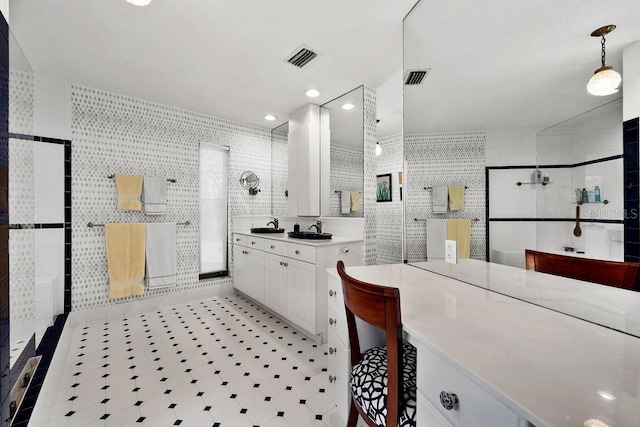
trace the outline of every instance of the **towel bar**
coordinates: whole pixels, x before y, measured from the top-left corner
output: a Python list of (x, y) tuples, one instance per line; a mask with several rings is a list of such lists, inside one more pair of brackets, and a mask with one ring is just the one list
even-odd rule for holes
[[(423, 222), (428, 220), (429, 219), (414, 218), (414, 221), (421, 221)], [(481, 220), (479, 218), (475, 218), (470, 221), (476, 222)]]
[[(103, 223), (97, 223), (89, 222), (87, 225), (87, 227), (91, 228), (96, 227), (104, 227), (105, 224)], [(176, 224), (178, 225), (189, 225), (192, 223), (189, 221), (185, 221), (187, 222), (182, 222)]]
[[(434, 188), (432, 187), (425, 187), (422, 189), (427, 190), (431, 190)], [(466, 187), (465, 185), (465, 189), (468, 189), (467, 185)]]
[[(334, 193), (342, 193), (344, 191), (350, 191), (348, 190), (335, 190)], [(360, 193), (362, 192), (358, 191), (359, 194), (362, 194)]]
[[(169, 178), (166, 180), (172, 183), (176, 183), (177, 181), (178, 180), (171, 178)], [(109, 180), (110, 179), (114, 179), (116, 175), (117, 174), (110, 174), (112, 175), (108, 175)]]

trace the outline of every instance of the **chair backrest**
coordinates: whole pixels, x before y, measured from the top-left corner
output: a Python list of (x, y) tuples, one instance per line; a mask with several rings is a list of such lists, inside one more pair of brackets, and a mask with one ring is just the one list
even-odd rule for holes
[(546, 253), (526, 249), (525, 254), (526, 269), (607, 285), (611, 286), (640, 291), (640, 264), (632, 262), (623, 262), (592, 259)]
[(402, 367), (402, 329), (399, 288), (375, 285), (357, 280), (346, 274), (343, 262), (338, 260), (337, 270), (341, 278), (348, 329), (351, 351), (351, 365), (357, 364), (362, 358), (355, 318), (356, 317), (367, 323), (384, 330), (386, 335), (388, 387), (387, 398), (387, 426), (397, 426), (400, 407), (400, 398), (403, 394)]

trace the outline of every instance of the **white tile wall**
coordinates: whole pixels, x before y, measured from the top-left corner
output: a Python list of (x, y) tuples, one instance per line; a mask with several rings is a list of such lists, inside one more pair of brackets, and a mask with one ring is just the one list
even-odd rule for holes
[(536, 165), (536, 135), (537, 129), (525, 128), (513, 129), (509, 127), (504, 129), (492, 129), (486, 131), (486, 162), (487, 166), (501, 166), (532, 165)]
[(68, 140), (71, 139), (71, 84), (61, 80), (39, 74), (35, 74), (34, 79), (34, 134), (36, 135)]
[[(362, 196), (364, 189), (364, 166), (363, 151), (357, 150), (342, 146), (338, 146), (332, 144), (330, 152), (330, 216), (343, 217), (364, 217), (363, 202)], [(346, 214), (341, 214), (341, 194), (334, 191), (356, 191), (360, 192), (360, 207), (357, 211)]]
[(64, 223), (64, 146), (61, 144), (56, 144), (40, 142), (34, 142), (34, 167), (35, 181), (34, 185), (35, 207), (35, 223)]
[[(637, 41), (632, 44), (623, 50), (623, 68), (624, 72), (623, 79), (623, 84), (625, 93), (640, 94), (640, 41)], [(623, 120), (626, 121), (640, 116), (640, 96), (625, 96), (623, 102)]]
[(401, 263), (403, 251), (402, 245), (403, 239), (403, 202), (400, 198), (399, 174), (403, 169), (403, 134), (396, 134), (380, 140), (379, 143), (382, 149), (381, 154), (376, 158), (377, 164), (377, 175), (392, 173), (392, 202), (376, 203), (377, 225), (377, 233), (376, 237), (377, 247), (377, 264)]

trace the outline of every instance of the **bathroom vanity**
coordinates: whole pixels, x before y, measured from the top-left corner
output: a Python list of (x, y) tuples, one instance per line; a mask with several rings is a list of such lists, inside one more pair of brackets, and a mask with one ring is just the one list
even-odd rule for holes
[(362, 265), (363, 255), (363, 240), (334, 237), (330, 240), (304, 240), (289, 238), (286, 234), (260, 235), (237, 232), (233, 234), (234, 285), (236, 289), (276, 314), (318, 342), (327, 342), (327, 268), (334, 267), (339, 259), (349, 266)]
[[(640, 425), (640, 293), (474, 260), (466, 260), (456, 265), (443, 262), (349, 267), (346, 272), (359, 280), (398, 287), (400, 294), (404, 337), (417, 348), (417, 426), (559, 426), (604, 427)], [(339, 425), (346, 420), (349, 404), (348, 376), (350, 359), (340, 279), (334, 268), (328, 275), (329, 324), (328, 391), (338, 405), (338, 418), (331, 425)], [(379, 341), (381, 337), (362, 324), (360, 328), (368, 342), (365, 349)], [(502, 293), (509, 286), (519, 289), (515, 297)], [(448, 408), (446, 397), (455, 395), (459, 403)], [(563, 289), (568, 286), (573, 294), (571, 299)], [(573, 309), (571, 316), (558, 310)], [(479, 278), (478, 283), (472, 284), (467, 280)], [(603, 324), (593, 323), (605, 316)], [(592, 316), (588, 321), (577, 316)], [(540, 305), (550, 302), (551, 309)]]

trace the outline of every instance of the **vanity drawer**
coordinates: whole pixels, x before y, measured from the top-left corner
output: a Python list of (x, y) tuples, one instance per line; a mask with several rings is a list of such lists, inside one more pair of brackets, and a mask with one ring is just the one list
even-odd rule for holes
[(343, 307), (344, 305), (343, 294), (342, 289), (342, 285), (340, 280), (331, 275), (328, 275), (328, 301), (334, 304), (338, 307)]
[[(452, 425), (457, 426), (510, 426), (517, 427), (519, 423), (519, 417), (504, 406), (474, 382), (439, 356), (421, 344), (418, 348), (417, 384), (418, 392), (423, 394)], [(458, 403), (452, 410), (447, 410), (441, 402), (440, 395), (443, 391), (449, 393), (454, 393), (458, 399)]]
[(340, 374), (345, 378), (347, 378), (350, 371), (350, 351), (335, 333), (335, 331), (330, 331), (328, 334), (327, 357), (327, 364), (328, 372), (333, 375)]
[(316, 248), (313, 246), (302, 245), (293, 243), (287, 243), (286, 256), (290, 258), (296, 259), (314, 264), (316, 263)]
[(246, 235), (238, 234), (233, 234), (233, 243), (238, 245), (245, 246), (246, 246), (247, 238), (247, 236)]
[(349, 345), (348, 327), (347, 327), (345, 310), (343, 302), (340, 306), (332, 304), (328, 304), (328, 311), (329, 333), (333, 332), (337, 337), (337, 338), (343, 342), (345, 346)]
[(257, 250), (261, 250), (261, 252), (264, 248), (264, 241), (265, 239), (259, 237), (249, 236), (245, 236), (246, 238), (246, 246)]
[(442, 427), (453, 427), (451, 423), (444, 417), (422, 393), (418, 391), (417, 394), (417, 401), (416, 418), (417, 426)]
[(264, 251), (278, 255), (286, 255), (286, 242), (276, 240), (268, 239), (264, 239)]

